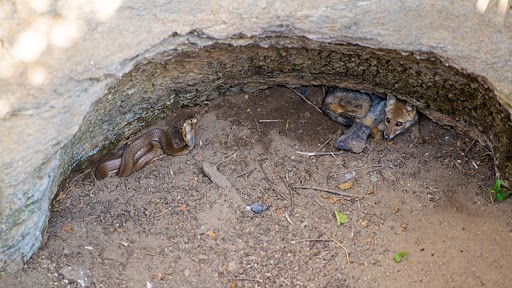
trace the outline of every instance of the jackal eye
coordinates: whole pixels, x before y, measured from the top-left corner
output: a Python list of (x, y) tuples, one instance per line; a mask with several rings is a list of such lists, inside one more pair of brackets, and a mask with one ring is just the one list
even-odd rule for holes
[(386, 119), (386, 123), (390, 123), (390, 118), (388, 116)]
[(403, 122), (397, 122), (396, 125), (398, 127), (403, 125)]

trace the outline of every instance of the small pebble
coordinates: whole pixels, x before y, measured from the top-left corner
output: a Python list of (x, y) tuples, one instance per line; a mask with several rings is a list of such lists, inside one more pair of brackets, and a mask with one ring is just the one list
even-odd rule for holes
[(345, 173), (340, 177), (339, 181), (342, 183), (346, 182), (350, 180), (356, 176), (356, 172), (354, 171), (350, 171), (346, 173)]
[(258, 202), (246, 207), (246, 210), (249, 210), (257, 214), (264, 212), (266, 210), (266, 206)]

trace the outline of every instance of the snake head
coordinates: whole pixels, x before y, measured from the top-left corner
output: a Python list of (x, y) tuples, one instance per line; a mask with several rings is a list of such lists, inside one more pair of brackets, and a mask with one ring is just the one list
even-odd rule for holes
[(182, 134), (185, 141), (189, 147), (193, 147), (195, 143), (195, 128), (197, 121), (198, 120), (194, 117), (190, 117), (185, 120), (182, 129)]

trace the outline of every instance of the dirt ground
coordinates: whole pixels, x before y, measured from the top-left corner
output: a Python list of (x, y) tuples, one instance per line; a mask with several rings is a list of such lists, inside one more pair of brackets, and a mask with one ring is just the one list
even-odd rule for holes
[[(65, 265), (76, 265), (92, 273), (92, 287), (481, 287), (512, 287), (512, 274), (508, 272), (512, 263), (512, 207), (509, 201), (499, 204), (491, 203), (487, 191), (494, 179), (493, 162), (485, 148), (450, 128), (440, 126), (422, 116), (420, 128), (425, 144), (414, 144), (408, 132), (376, 148), (370, 139), (362, 154), (342, 153), (336, 155), (306, 156), (296, 152), (333, 151), (336, 134), (341, 127), (330, 120), (287, 88), (279, 87), (250, 94), (243, 94), (222, 98), (209, 106), (183, 110), (155, 126), (176, 129), (188, 112), (206, 111), (198, 115), (197, 146), (187, 156), (171, 157), (165, 156), (130, 177), (80, 181), (59, 195), (53, 206), (45, 246), (37, 252), (20, 272), (4, 276), (0, 281), (1, 287), (81, 287), (58, 273)], [(355, 170), (352, 187), (343, 191), (337, 188), (341, 175)], [(293, 188), (296, 186), (310, 186), (352, 194), (358, 197), (346, 197), (310, 189)], [(306, 96), (316, 105), (320, 106), (321, 90), (314, 86)], [(257, 202), (265, 204), (268, 209), (259, 215), (244, 207)], [(348, 215), (348, 221), (337, 228), (335, 210)], [(215, 167), (220, 174), (207, 178), (202, 167)], [(408, 251), (407, 257), (398, 264), (393, 259), (394, 253)], [(225, 175), (227, 182), (220, 182)]]

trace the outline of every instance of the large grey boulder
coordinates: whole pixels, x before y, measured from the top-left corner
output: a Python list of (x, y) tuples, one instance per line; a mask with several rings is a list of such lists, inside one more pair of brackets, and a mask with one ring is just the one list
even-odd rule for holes
[(199, 103), (219, 96), (277, 85), (297, 86), (314, 84), (337, 85), (366, 90), (380, 94), (393, 93), (418, 105), (422, 111), (437, 121), (455, 126), (493, 148), (498, 174), (509, 186), (512, 180), (512, 20), (510, 7), (499, 4), (507, 1), (492, 1), (486, 9), (469, 1), (333, 1), (255, 1), (243, 0), (206, 2), (197, 7), (192, 1), (60, 1), (0, 2), (0, 88), (0, 168), (0, 271), (18, 270), (41, 245), (49, 213), (49, 204), (60, 186), (73, 171), (85, 167), (102, 153), (116, 149), (123, 141), (152, 121), (185, 104)]

